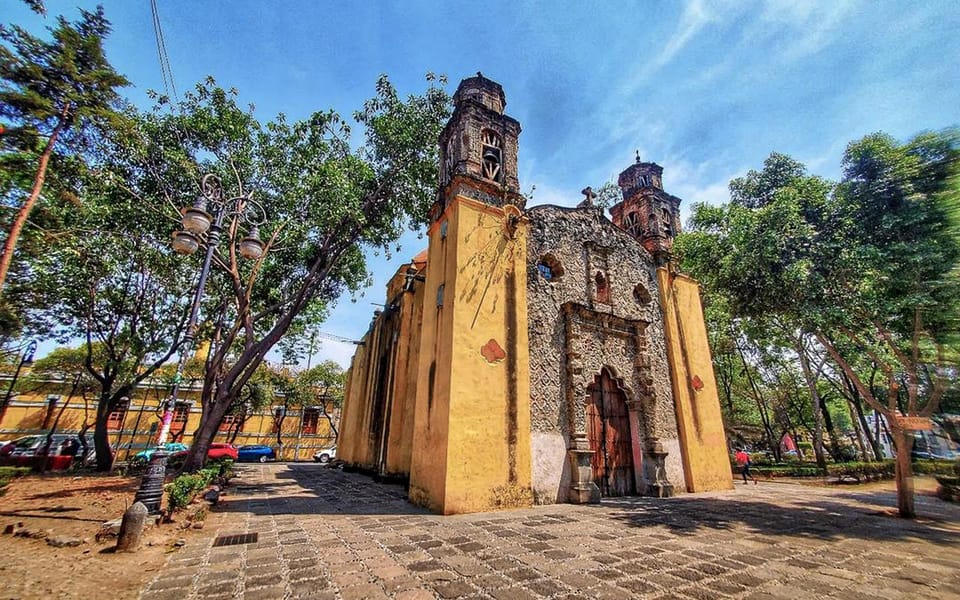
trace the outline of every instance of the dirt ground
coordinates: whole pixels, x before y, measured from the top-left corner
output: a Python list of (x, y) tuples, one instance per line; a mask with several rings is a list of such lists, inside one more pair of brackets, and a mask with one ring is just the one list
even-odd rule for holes
[(82, 539), (82, 544), (74, 547), (53, 547), (44, 540), (0, 534), (0, 599), (99, 598), (133, 599), (163, 565), (168, 552), (177, 551), (172, 545), (179, 539), (203, 533), (192, 529), (183, 530), (177, 522), (158, 526), (148, 525), (143, 538), (144, 545), (137, 553), (113, 553), (114, 539), (94, 540), (103, 522), (120, 517), (132, 502), (140, 479), (135, 477), (85, 475), (81, 477), (70, 475), (30, 476), (12, 481), (0, 499), (0, 529), (21, 523), (23, 528), (44, 534), (50, 538), (63, 536)]

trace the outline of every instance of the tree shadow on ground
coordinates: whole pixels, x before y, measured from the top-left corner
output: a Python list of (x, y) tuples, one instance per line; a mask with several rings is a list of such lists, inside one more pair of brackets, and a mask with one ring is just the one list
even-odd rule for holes
[(377, 482), (367, 475), (352, 473), (314, 463), (290, 463), (274, 474), (275, 480), (264, 483), (251, 483), (243, 476), (257, 467), (236, 467), (239, 477), (231, 491), (218, 506), (218, 512), (249, 512), (255, 515), (428, 515), (432, 513), (410, 503), (407, 499), (407, 491), (403, 485)]
[(37, 500), (65, 498), (77, 495), (102, 492), (109, 493), (127, 493), (131, 491), (131, 484), (126, 481), (115, 481), (88, 487), (82, 487), (70, 488), (44, 493), (25, 496), (27, 500)]
[(85, 518), (62, 515), (52, 514), (42, 509), (31, 511), (0, 511), (0, 516), (9, 517), (66, 520), (91, 522), (98, 523), (102, 523), (104, 519)]
[(938, 511), (935, 517), (920, 516), (916, 521), (890, 516), (892, 494), (880, 492), (860, 493), (817, 493), (804, 500), (791, 491), (787, 502), (772, 499), (743, 497), (734, 493), (705, 496), (689, 495), (666, 499), (636, 497), (605, 500), (598, 509), (607, 509), (610, 517), (633, 527), (663, 526), (678, 535), (695, 536), (710, 530), (727, 530), (744, 529), (752, 533), (770, 536), (801, 537), (829, 541), (854, 538), (866, 540), (896, 540), (919, 539), (935, 544), (954, 546), (960, 543), (960, 508), (950, 507)]
[[(733, 491), (706, 495), (692, 494), (665, 499), (642, 497), (606, 499), (599, 505), (549, 505), (516, 511), (503, 511), (466, 517), (492, 520), (533, 519), (540, 513), (559, 512), (572, 523), (602, 515), (613, 522), (633, 527), (666, 528), (669, 533), (680, 536), (696, 536), (711, 531), (742, 531), (754, 536), (797, 537), (829, 541), (854, 538), (866, 540), (901, 540), (920, 539), (939, 545), (960, 545), (960, 507), (946, 505), (936, 519), (905, 520), (880, 514), (877, 509), (895, 506), (895, 498), (890, 494), (879, 493), (833, 492), (821, 488), (810, 490), (796, 486), (785, 486), (776, 497), (746, 496)], [(252, 483), (242, 470), (233, 495), (217, 511), (277, 517), (283, 515), (410, 517), (425, 526), (442, 525), (445, 520), (460, 517), (442, 517), (409, 503), (405, 486), (376, 482), (368, 476), (307, 463), (293, 463), (274, 473), (271, 481), (262, 484)], [(925, 499), (917, 505), (922, 512), (930, 502), (943, 502), (933, 499)]]

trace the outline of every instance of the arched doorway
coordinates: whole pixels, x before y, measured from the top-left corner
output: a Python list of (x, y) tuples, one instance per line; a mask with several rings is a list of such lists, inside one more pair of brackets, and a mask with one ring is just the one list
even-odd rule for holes
[(633, 460), (633, 448), (629, 418), (625, 394), (607, 368), (603, 368), (588, 387), (586, 418), (589, 445), (593, 453), (591, 460), (593, 480), (599, 488), (603, 497), (633, 495), (637, 494)]

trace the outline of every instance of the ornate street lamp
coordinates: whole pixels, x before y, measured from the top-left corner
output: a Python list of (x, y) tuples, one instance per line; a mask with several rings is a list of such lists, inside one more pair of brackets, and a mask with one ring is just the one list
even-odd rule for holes
[[(173, 233), (173, 247), (176, 252), (187, 255), (193, 254), (202, 245), (207, 246), (184, 335), (180, 343), (180, 354), (171, 392), (165, 403), (155, 451), (134, 500), (143, 502), (151, 514), (159, 514), (163, 493), (163, 486), (168, 455), (165, 450), (185, 365), (191, 353), (194, 342), (200, 307), (213, 256), (219, 243), (224, 221), (229, 217), (236, 217), (248, 225), (248, 234), (239, 242), (239, 254), (246, 259), (256, 260), (263, 256), (265, 245), (259, 237), (259, 228), (266, 220), (266, 214), (262, 206), (248, 195), (225, 198), (221, 181), (215, 174), (205, 174), (201, 180), (201, 193), (193, 206), (182, 210), (182, 220), (183, 230)], [(210, 207), (212, 214), (206, 210)]]
[(4, 397), (2, 405), (0, 408), (0, 424), (2, 422), (12, 398), (12, 393), (19, 376), (21, 370), (24, 365), (29, 365), (33, 363), (34, 357), (38, 344), (37, 340), (32, 340), (25, 346), (17, 367)]

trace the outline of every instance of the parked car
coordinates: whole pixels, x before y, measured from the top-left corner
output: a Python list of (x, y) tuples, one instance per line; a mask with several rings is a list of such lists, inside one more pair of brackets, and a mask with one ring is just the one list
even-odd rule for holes
[(259, 462), (263, 463), (276, 458), (276, 453), (272, 447), (265, 445), (247, 445), (242, 446), (237, 449), (238, 456), (237, 460), (241, 462)]
[[(155, 447), (151, 447), (136, 453), (130, 460), (131, 465), (140, 465), (148, 463), (151, 459), (157, 448)], [(165, 451), (169, 454), (171, 454), (188, 450), (188, 446), (179, 442), (167, 442), (164, 447)]]
[(0, 450), (0, 462), (5, 465), (18, 466), (36, 466), (44, 461), (46, 455), (47, 468), (53, 470), (65, 469), (69, 467), (81, 446), (76, 436), (69, 434), (53, 434), (49, 449), (46, 448), (47, 434), (39, 434), (19, 438), (4, 445)]
[(332, 447), (334, 448), (324, 449), (319, 451), (314, 454), (314, 461), (325, 464), (330, 462), (336, 455), (336, 447)]
[[(226, 443), (212, 443), (209, 448), (207, 454), (207, 459), (212, 460), (231, 459), (235, 461), (239, 458), (237, 449), (234, 445)], [(185, 450), (171, 455), (168, 464), (172, 466), (182, 465), (190, 450)]]

